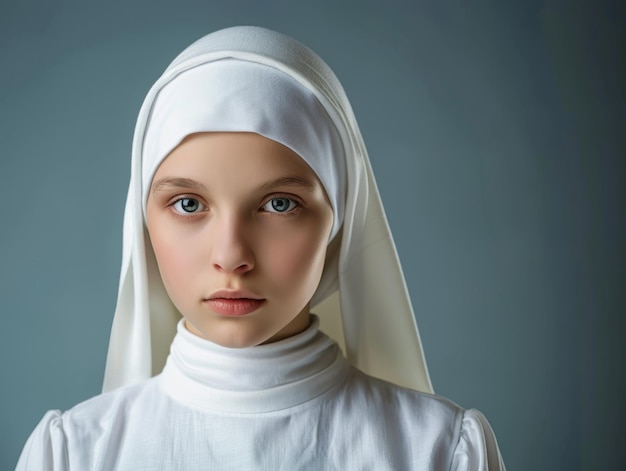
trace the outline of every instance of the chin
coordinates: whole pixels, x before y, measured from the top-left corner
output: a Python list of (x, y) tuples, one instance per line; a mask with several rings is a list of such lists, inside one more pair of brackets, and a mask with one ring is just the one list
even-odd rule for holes
[(234, 334), (234, 335), (226, 337), (210, 338), (208, 339), (219, 345), (228, 348), (245, 348), (254, 347), (263, 343), (267, 341), (267, 339), (263, 337), (261, 338)]
[(188, 319), (185, 323), (187, 330), (196, 335), (223, 347), (230, 348), (246, 348), (256, 346), (266, 342), (278, 333), (271, 331), (263, 331), (252, 325), (246, 325), (239, 319), (225, 319), (226, 322), (221, 322), (217, 325), (205, 326), (199, 326), (188, 321)]

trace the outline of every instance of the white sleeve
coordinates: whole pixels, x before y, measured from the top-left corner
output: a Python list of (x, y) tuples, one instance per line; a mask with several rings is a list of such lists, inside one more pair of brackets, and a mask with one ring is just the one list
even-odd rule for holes
[(68, 470), (67, 444), (63, 426), (61, 412), (56, 410), (47, 412), (31, 434), (26, 443), (17, 464), (16, 471), (64, 471)]
[(500, 454), (495, 436), (487, 420), (482, 413), (474, 409), (470, 409), (465, 412), (463, 417), (459, 442), (454, 453), (452, 462), (451, 471), (505, 471), (505, 467)]

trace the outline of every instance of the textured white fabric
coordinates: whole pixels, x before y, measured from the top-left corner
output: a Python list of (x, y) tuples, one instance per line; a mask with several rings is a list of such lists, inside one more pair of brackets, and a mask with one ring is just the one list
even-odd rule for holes
[(343, 219), (345, 196), (345, 160), (340, 139), (334, 125), (313, 93), (279, 70), (261, 64), (232, 59), (224, 59), (197, 66), (180, 75), (162, 88), (155, 100), (149, 120), (144, 143), (142, 182), (142, 198), (144, 213), (150, 184), (158, 166), (167, 155), (189, 134), (208, 131), (219, 132), (253, 132), (287, 146), (302, 158), (315, 172), (324, 186), (335, 214), (330, 240), (336, 235)]
[(139, 114), (133, 143), (131, 177), (124, 219), (123, 257), (117, 305), (112, 328), (103, 389), (108, 390), (140, 382), (161, 371), (180, 316), (165, 293), (144, 226), (142, 196), (144, 166), (142, 160), (145, 142), (156, 98), (164, 88), (196, 67), (229, 58), (274, 68), (292, 79), (316, 98), (336, 129), (344, 151), (346, 179), (344, 215), (337, 248), (331, 245), (332, 252), (312, 304), (322, 320), (322, 329), (341, 344), (351, 364), (368, 374), (421, 391), (432, 391), (415, 320), (402, 272), (361, 135), (349, 102), (337, 78), (324, 62), (305, 46), (286, 36), (259, 27), (233, 27), (208, 35), (190, 46), (178, 56), (150, 90)]
[(450, 470), (503, 471), (495, 438), (483, 415), (474, 410), (464, 411), (444, 398), (402, 388), (367, 376), (349, 366), (336, 344), (318, 330), (318, 323), (315, 317), (312, 325), (299, 335), (271, 344), (245, 349), (227, 349), (190, 334), (180, 323), (164, 372), (142, 384), (118, 389), (87, 401), (64, 413), (53, 411), (46, 414), (28, 440), (17, 466), (17, 471), (68, 470), (236, 470), (377, 470)]

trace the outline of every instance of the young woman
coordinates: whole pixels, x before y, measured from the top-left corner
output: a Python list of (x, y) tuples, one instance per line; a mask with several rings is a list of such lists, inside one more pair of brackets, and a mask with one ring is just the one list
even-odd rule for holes
[(130, 186), (125, 213), (122, 271), (104, 382), (105, 393), (64, 412), (48, 411), (28, 440), (17, 469), (139, 470), (144, 469), (478, 470), (504, 470), (492, 429), (479, 411), (462, 409), (446, 399), (433, 395), (409, 298), (361, 135), (345, 93), (329, 67), (305, 46), (276, 32), (254, 27), (234, 27), (205, 36), (181, 53), (150, 90), (139, 115), (134, 137)]

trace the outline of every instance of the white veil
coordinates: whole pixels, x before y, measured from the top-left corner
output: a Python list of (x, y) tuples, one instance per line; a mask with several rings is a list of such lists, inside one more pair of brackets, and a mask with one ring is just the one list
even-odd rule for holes
[(312, 310), (320, 317), (322, 330), (341, 345), (350, 363), (366, 373), (418, 391), (433, 392), (403, 274), (364, 144), (350, 104), (340, 83), (328, 66), (311, 50), (287, 36), (259, 27), (231, 27), (205, 36), (188, 47), (174, 60), (150, 90), (139, 113), (132, 148), (131, 176), (124, 218), (123, 254), (117, 305), (113, 322), (103, 387), (104, 391), (140, 382), (160, 372), (165, 362), (180, 316), (164, 289), (144, 223), (142, 193), (142, 160), (144, 141), (155, 98), (161, 89), (179, 75), (196, 66), (221, 59), (230, 58), (267, 65), (282, 71), (314, 94), (330, 117), (338, 132), (345, 152), (346, 197), (342, 230), (331, 245), (320, 285), (312, 301)]

